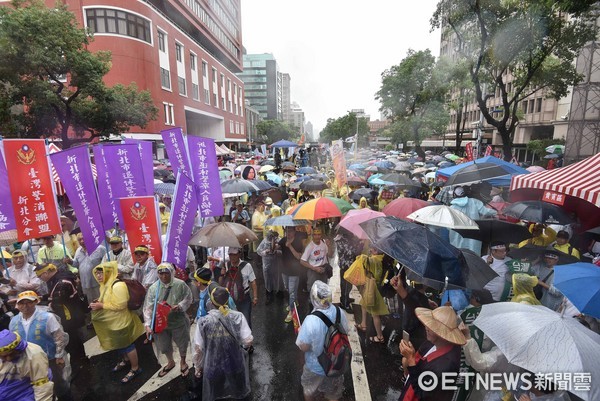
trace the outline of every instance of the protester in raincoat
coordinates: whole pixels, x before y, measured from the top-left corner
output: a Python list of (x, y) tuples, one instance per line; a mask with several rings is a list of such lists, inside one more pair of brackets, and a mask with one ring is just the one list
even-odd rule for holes
[(278, 232), (273, 231), (269, 231), (257, 249), (257, 254), (262, 257), (262, 267), (265, 285), (266, 297), (266, 303), (267, 305), (273, 302), (275, 293), (279, 291), (279, 258), (281, 254), (281, 250), (278, 242), (280, 238)]
[(207, 401), (226, 398), (241, 399), (247, 397), (251, 391), (249, 375), (248, 355), (244, 348), (250, 347), (253, 340), (252, 333), (244, 316), (241, 312), (233, 311), (227, 306), (229, 295), (226, 289), (218, 287), (213, 289), (210, 295), (211, 303), (219, 309), (209, 310), (207, 315), (198, 322), (194, 336), (194, 348), (193, 359), (196, 377), (203, 377), (202, 394), (202, 400)]
[[(187, 349), (190, 344), (190, 321), (186, 312), (192, 302), (192, 295), (191, 290), (185, 282), (175, 277), (174, 265), (164, 262), (157, 267), (159, 280), (150, 286), (147, 293), (143, 310), (146, 333), (154, 339), (158, 352), (165, 355), (167, 359), (167, 363), (159, 373), (159, 378), (164, 376), (176, 366), (173, 357), (173, 342), (177, 345), (180, 357), (180, 369), (182, 377), (186, 377), (189, 372), (189, 367), (186, 362)], [(151, 327), (153, 320), (154, 307), (156, 302), (165, 302), (170, 308), (167, 318), (167, 327), (159, 333), (155, 332), (155, 327)]]
[[(360, 304), (362, 308), (362, 313), (361, 328), (366, 328), (367, 317), (367, 313), (372, 315), (374, 325), (376, 333), (376, 337), (370, 337), (370, 341), (374, 343), (385, 343), (382, 329), (381, 316), (389, 314), (389, 311), (378, 289), (383, 280), (383, 268), (382, 266), (383, 254), (377, 254), (378, 250), (371, 248), (372, 256), (360, 255), (357, 259), (362, 259), (363, 266), (366, 272), (367, 277), (371, 277), (375, 279), (376, 286), (370, 288), (366, 285), (361, 287), (361, 299)], [(366, 291), (372, 291), (372, 294), (367, 294)]]
[(94, 276), (100, 285), (100, 298), (89, 305), (92, 310), (92, 322), (101, 346), (105, 350), (118, 350), (123, 355), (123, 359), (112, 369), (114, 373), (127, 367), (128, 362), (131, 366), (130, 370), (122, 380), (123, 383), (127, 383), (140, 374), (142, 370), (138, 364), (138, 357), (134, 341), (144, 333), (144, 328), (138, 316), (126, 306), (130, 296), (126, 284), (117, 279), (118, 266), (116, 261), (102, 263), (94, 269)]
[(252, 231), (258, 236), (258, 240), (253, 242), (253, 246), (252, 250), (255, 252), (263, 238), (264, 224), (269, 217), (265, 214), (265, 204), (262, 200), (257, 202), (255, 210), (252, 214), (251, 221), (251, 225)]
[(522, 303), (532, 305), (542, 305), (537, 299), (533, 290), (533, 289), (538, 283), (538, 278), (525, 273), (516, 273), (512, 275), (513, 291), (513, 296), (510, 302)]
[(365, 197), (361, 197), (359, 203), (359, 209), (370, 209), (367, 199)]
[[(497, 211), (486, 207), (482, 202), (476, 199), (467, 197), (464, 188), (459, 186), (454, 189), (454, 198), (449, 206), (465, 214), (473, 220), (480, 219), (487, 217), (492, 217), (497, 215)], [(464, 248), (469, 249), (479, 255), (481, 254), (481, 250), (482, 242), (477, 240), (464, 238), (459, 234), (454, 231), (450, 231), (449, 238), (452, 245), (458, 248)]]
[(49, 366), (47, 356), (41, 347), (33, 343), (29, 343), (21, 338), (19, 334), (4, 329), (0, 334), (0, 396), (3, 400), (36, 401), (51, 401), (53, 397), (53, 384), (49, 376)]

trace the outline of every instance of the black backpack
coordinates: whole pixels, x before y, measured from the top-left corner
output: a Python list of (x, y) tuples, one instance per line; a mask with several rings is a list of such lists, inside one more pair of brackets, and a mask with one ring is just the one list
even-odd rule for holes
[(352, 356), (352, 352), (347, 334), (340, 324), (341, 320), (339, 307), (335, 306), (336, 312), (335, 324), (324, 314), (318, 310), (311, 313), (320, 318), (327, 327), (323, 351), (318, 357), (318, 361), (325, 373), (326, 377), (336, 377), (344, 375), (349, 369)]

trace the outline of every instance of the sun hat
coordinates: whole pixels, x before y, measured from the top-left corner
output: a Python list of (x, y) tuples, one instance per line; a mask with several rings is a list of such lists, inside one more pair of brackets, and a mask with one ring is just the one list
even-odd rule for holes
[(138, 245), (134, 250), (134, 254), (140, 252), (149, 254), (149, 248), (145, 245)]
[(123, 241), (121, 237), (119, 236), (111, 236), (108, 242), (112, 244), (118, 243), (122, 243)]
[(264, 204), (267, 205), (272, 205), (273, 203), (273, 201), (271, 197), (266, 197), (265, 201), (264, 199)]
[(432, 310), (425, 308), (419, 307), (415, 309), (415, 313), (418, 319), (428, 328), (441, 338), (451, 343), (458, 345), (463, 345), (466, 343), (466, 339), (464, 335), (458, 327), (458, 317), (451, 306), (442, 306)]

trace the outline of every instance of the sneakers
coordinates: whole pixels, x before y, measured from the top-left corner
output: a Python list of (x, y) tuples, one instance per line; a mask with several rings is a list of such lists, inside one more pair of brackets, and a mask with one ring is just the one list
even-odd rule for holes
[(290, 323), (292, 320), (292, 314), (293, 313), (289, 312), (286, 317), (284, 321), (286, 323)]

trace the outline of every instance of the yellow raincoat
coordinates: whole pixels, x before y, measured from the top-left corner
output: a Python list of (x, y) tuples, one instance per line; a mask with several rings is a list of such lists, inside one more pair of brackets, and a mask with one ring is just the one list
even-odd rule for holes
[[(359, 255), (356, 260), (362, 260), (363, 266), (367, 275), (371, 275), (375, 278), (377, 285), (381, 285), (383, 280), (383, 269), (382, 265), (383, 255), (373, 255), (369, 256), (365, 255)], [(361, 306), (366, 309), (369, 314), (379, 316), (390, 314), (388, 308), (378, 289), (375, 289), (375, 302), (373, 306), (367, 306), (364, 300), (364, 295), (363, 293), (367, 287), (361, 286), (360, 290), (362, 295), (360, 303)]]
[(514, 295), (511, 300), (513, 302), (522, 303), (532, 305), (542, 305), (537, 299), (533, 290), (533, 289), (538, 283), (538, 278), (535, 276), (531, 276), (525, 273), (516, 273), (512, 275), (513, 291)]
[[(283, 238), (285, 236), (284, 234), (284, 230), (282, 226), (276, 226), (272, 225), (266, 226), (265, 224), (263, 232), (263, 237), (266, 237), (268, 232), (271, 231), (277, 232), (279, 234), (279, 238)], [(281, 208), (277, 206), (274, 205), (271, 209), (271, 218), (277, 217), (281, 216)]]
[(100, 269), (104, 271), (104, 280), (100, 284), (100, 294), (99, 302), (103, 302), (103, 309), (92, 311), (92, 322), (102, 348), (106, 350), (122, 349), (130, 345), (140, 336), (146, 331), (139, 317), (132, 311), (127, 308), (127, 303), (129, 299), (129, 293), (125, 282), (115, 282), (118, 273), (116, 261), (102, 263), (93, 270)]

